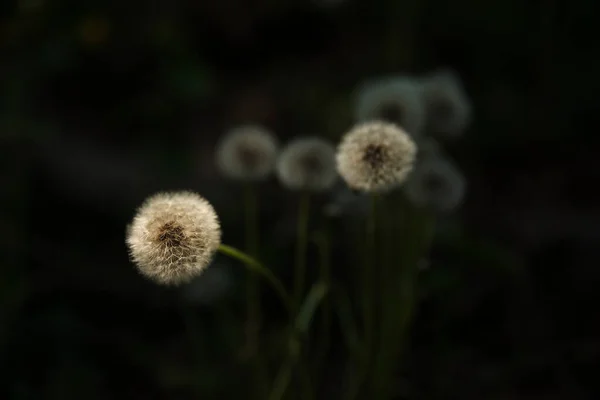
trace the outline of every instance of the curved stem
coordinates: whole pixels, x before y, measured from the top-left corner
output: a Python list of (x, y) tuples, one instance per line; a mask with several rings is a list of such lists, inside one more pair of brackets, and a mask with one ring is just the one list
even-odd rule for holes
[(297, 226), (296, 265), (295, 263), (294, 278), (294, 288), (293, 293), (294, 307), (298, 308), (303, 295), (306, 275), (306, 259), (308, 232), (308, 227), (310, 200), (310, 194), (307, 192), (303, 192), (300, 197)]
[(252, 271), (259, 274), (265, 278), (277, 293), (280, 297), (289, 314), (293, 314), (293, 308), (291, 300), (281, 281), (268, 269), (255, 259), (243, 252), (233, 247), (223, 244), (221, 244), (218, 249), (221, 253), (236, 259), (242, 262)]

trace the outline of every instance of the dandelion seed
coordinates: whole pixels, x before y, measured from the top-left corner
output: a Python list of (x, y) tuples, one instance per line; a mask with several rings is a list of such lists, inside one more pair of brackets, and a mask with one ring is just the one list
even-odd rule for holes
[(366, 83), (358, 90), (356, 110), (356, 117), (359, 122), (379, 120), (397, 124), (412, 136), (418, 136), (421, 132), (425, 122), (425, 110), (421, 98), (421, 91), (418, 81), (405, 77), (394, 77)]
[(338, 148), (336, 158), (338, 171), (350, 188), (364, 192), (378, 192), (390, 190), (402, 184), (406, 179), (412, 168), (416, 156), (417, 148), (414, 142), (404, 130), (394, 124), (376, 121), (355, 126), (344, 136)]
[(447, 158), (440, 156), (432, 156), (424, 159), (417, 163), (413, 172), (405, 185), (405, 189), (407, 196), (413, 203), (423, 207), (427, 207), (439, 212), (448, 212), (458, 207), (463, 200), (466, 188), (466, 182), (463, 175), (453, 163)]
[(269, 174), (273, 171), (278, 151), (277, 141), (273, 134), (267, 130), (261, 127), (252, 125), (246, 125), (233, 129), (223, 138), (218, 147), (217, 152), (217, 163), (222, 172), (227, 176), (233, 179), (249, 181), (256, 181), (266, 179)]
[(282, 183), (289, 188), (293, 190), (323, 191), (329, 189), (336, 182), (337, 174), (335, 160), (335, 147), (326, 141), (318, 138), (304, 138), (295, 140), (285, 147), (280, 156), (277, 163), (277, 173)]
[(174, 285), (184, 283), (201, 274), (211, 261), (221, 242), (221, 231), (217, 214), (209, 202), (202, 197), (192, 192), (176, 192), (174, 193), (161, 193), (151, 196), (142, 204), (132, 222), (128, 227), (126, 240), (132, 260), (136, 265), (141, 274), (161, 284)]
[(470, 122), (471, 118), (472, 108), (461, 82), (457, 74), (449, 70), (441, 70), (424, 78), (422, 82), (422, 96), (426, 112), (426, 123), (425, 130), (430, 134), (451, 137), (462, 134)]

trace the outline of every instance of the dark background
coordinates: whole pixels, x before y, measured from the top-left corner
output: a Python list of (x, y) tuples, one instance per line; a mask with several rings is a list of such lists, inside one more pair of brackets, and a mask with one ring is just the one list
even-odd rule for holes
[[(423, 293), (403, 376), (410, 399), (591, 399), (600, 364), (600, 346), (596, 292), (600, 281), (598, 249), (600, 214), (595, 186), (598, 181), (600, 60), (596, 42), (599, 3), (592, 0), (339, 1), (340, 5), (322, 6), (317, 0), (191, 1), (149, 1), (3, 0), (0, 4), (0, 131), (2, 172), (0, 310), (0, 398), (11, 399), (148, 399), (231, 398), (245, 396), (244, 374), (225, 347), (223, 332), (239, 336), (239, 327), (222, 328), (223, 306), (239, 321), (244, 302), (239, 290), (243, 276), (236, 263), (218, 258), (231, 282), (229, 291), (215, 300), (192, 304), (192, 321), (181, 312), (181, 290), (162, 288), (140, 277), (128, 260), (124, 228), (143, 199), (158, 190), (191, 189), (203, 194), (214, 204), (222, 219), (225, 242), (238, 245), (242, 243), (240, 188), (216, 173), (213, 148), (224, 131), (245, 122), (261, 123), (274, 131), (282, 142), (297, 135), (318, 134), (335, 141), (352, 125), (354, 90), (363, 80), (391, 74), (423, 74), (444, 66), (457, 70), (473, 103), (474, 119), (464, 137), (443, 144), (467, 177), (468, 193), (460, 210), (444, 220), (445, 233), (437, 240), (422, 279)], [(261, 187), (263, 248), (277, 273), (289, 282), (287, 255), (293, 246), (295, 199), (273, 179)], [(342, 234), (335, 244), (336, 274), (343, 276), (350, 246)], [(266, 292), (266, 317), (279, 320), (281, 311)], [(337, 358), (333, 355), (328, 365), (335, 387)]]

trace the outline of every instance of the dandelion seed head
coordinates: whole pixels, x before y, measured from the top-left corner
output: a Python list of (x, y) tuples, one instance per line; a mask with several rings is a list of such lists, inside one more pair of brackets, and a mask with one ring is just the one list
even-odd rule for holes
[(337, 176), (335, 157), (335, 147), (325, 140), (318, 138), (302, 138), (293, 141), (285, 147), (281, 153), (277, 163), (277, 173), (279, 178), (284, 185), (293, 190), (323, 191), (329, 189), (335, 183)]
[(400, 126), (411, 135), (417, 137), (421, 132), (425, 122), (425, 111), (421, 98), (421, 92), (419, 82), (407, 77), (392, 77), (368, 82), (358, 89), (355, 114), (359, 122), (378, 120), (394, 123)]
[(147, 199), (138, 210), (132, 222), (127, 229), (126, 242), (128, 246), (131, 259), (135, 264), (141, 274), (161, 284), (175, 285), (187, 282), (200, 274), (210, 263), (221, 242), (221, 233), (219, 221), (216, 212), (207, 200), (192, 192), (157, 193)]
[(464, 177), (455, 165), (447, 158), (438, 155), (425, 158), (416, 164), (415, 168), (405, 186), (405, 191), (408, 198), (415, 204), (423, 207), (427, 207), (439, 212), (447, 212), (452, 210), (459, 206), (463, 200), (466, 189), (466, 182)]
[(464, 132), (471, 120), (472, 108), (470, 101), (457, 74), (449, 70), (442, 70), (425, 77), (422, 81), (422, 96), (426, 112), (426, 124), (425, 129), (429, 134), (449, 137), (458, 136)]
[(358, 124), (344, 136), (338, 148), (336, 158), (338, 171), (351, 189), (366, 192), (378, 192), (390, 190), (402, 184), (406, 179), (412, 168), (417, 152), (417, 146), (408, 134), (401, 128), (394, 124), (380, 121)]
[(266, 129), (259, 126), (251, 125), (246, 125), (235, 128), (226, 134), (219, 144), (216, 153), (218, 166), (225, 176), (235, 179), (249, 181), (256, 181), (265, 179), (273, 170), (277, 155), (278, 149), (277, 141), (274, 135)]

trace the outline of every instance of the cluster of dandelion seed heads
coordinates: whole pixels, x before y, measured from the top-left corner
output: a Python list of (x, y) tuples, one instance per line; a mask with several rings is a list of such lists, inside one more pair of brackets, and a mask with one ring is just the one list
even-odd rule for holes
[(384, 122), (377, 121), (356, 125), (343, 138), (338, 148), (336, 158), (338, 171), (349, 187), (353, 189), (365, 192), (380, 192), (392, 189), (403, 183), (412, 169), (417, 151), (416, 144), (406, 132), (395, 124)]
[(405, 191), (408, 199), (420, 206), (429, 208), (439, 212), (447, 212), (452, 210), (460, 205), (464, 197), (466, 189), (466, 181), (463, 175), (453, 163), (447, 158), (440, 155), (435, 155), (425, 158), (417, 163), (405, 186)]
[(263, 180), (272, 172), (275, 164), (278, 151), (278, 145), (275, 136), (269, 131), (259, 126), (251, 125), (246, 125), (235, 128), (226, 134), (221, 141), (218, 146), (216, 154), (218, 166), (224, 175), (233, 179), (252, 181)]
[(191, 192), (174, 192), (172, 193), (158, 193), (148, 198), (138, 210), (132, 222), (128, 227), (126, 240), (131, 258), (136, 265), (141, 274), (161, 284), (175, 285), (187, 282), (200, 274), (210, 263), (221, 242), (221, 230), (217, 214), (209, 202), (199, 195)]
[(417, 80), (407, 77), (386, 78), (364, 84), (358, 89), (355, 114), (359, 122), (379, 120), (397, 124), (412, 136), (418, 136), (424, 127), (425, 119), (425, 110), (421, 96), (420, 84)]
[(449, 70), (441, 70), (430, 75), (424, 78), (422, 82), (422, 96), (426, 112), (426, 131), (431, 134), (435, 135), (450, 136), (456, 136), (462, 133), (470, 123), (472, 110), (470, 102), (463, 88), (459, 77), (453, 72)]
[(277, 164), (277, 173), (279, 178), (284, 185), (293, 190), (323, 191), (328, 189), (335, 183), (337, 176), (335, 157), (335, 147), (325, 140), (318, 138), (304, 138), (294, 140), (284, 148), (279, 157)]

